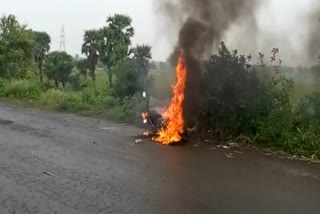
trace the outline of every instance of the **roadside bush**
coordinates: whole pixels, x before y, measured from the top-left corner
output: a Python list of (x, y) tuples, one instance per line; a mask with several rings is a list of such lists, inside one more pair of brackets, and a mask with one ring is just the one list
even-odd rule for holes
[(314, 93), (303, 98), (296, 108), (296, 111), (300, 116), (304, 123), (305, 123), (309, 125), (313, 128), (319, 131), (320, 131), (320, 93)]
[(119, 102), (118, 101), (115, 97), (108, 95), (106, 96), (102, 96), (101, 104), (104, 108), (109, 109), (110, 109), (118, 105)]
[(278, 141), (279, 143), (280, 148), (293, 154), (319, 159), (320, 157), (320, 136), (318, 132), (314, 130), (307, 126), (303, 126), (300, 128), (296, 128), (296, 130), (293, 130), (289, 133), (288, 131), (288, 136), (285, 137), (282, 142)]
[(124, 122), (131, 123), (136, 125), (140, 125), (142, 121), (141, 117), (141, 113), (145, 111), (145, 102), (139, 93), (137, 94), (136, 94), (132, 97), (128, 97), (124, 98), (121, 102), (119, 102), (107, 111), (106, 114), (108, 117), (120, 122)]
[(2, 79), (0, 79), (0, 96), (4, 96), (3, 95), (4, 88), (7, 83), (7, 81)]
[(81, 96), (79, 92), (68, 91), (64, 91), (57, 89), (51, 89), (46, 92), (42, 94), (40, 101), (41, 104), (49, 107), (56, 110), (67, 111), (75, 111), (75, 112), (89, 109), (89, 105), (86, 104), (82, 102)]
[(72, 111), (77, 112), (81, 111), (90, 110), (90, 105), (87, 104), (82, 102), (82, 99), (80, 93), (74, 92), (68, 92), (58, 107), (58, 110), (63, 111)]
[(96, 105), (101, 103), (102, 101), (102, 96), (101, 92), (92, 87), (85, 87), (81, 92), (81, 96), (82, 102), (87, 104), (90, 105)]
[(133, 96), (139, 91), (146, 90), (142, 87), (146, 87), (143, 81), (143, 75), (142, 70), (134, 59), (128, 59), (123, 62), (115, 67), (115, 73), (117, 73), (117, 78), (114, 87), (114, 91), (115, 96), (121, 98), (119, 99), (123, 99), (127, 97), (131, 97)]
[(81, 79), (79, 74), (72, 74), (68, 77), (67, 81), (73, 90), (82, 90), (82, 86)]
[(58, 109), (62, 102), (65, 98), (67, 96), (65, 92), (58, 89), (50, 89), (42, 94), (40, 99), (40, 103), (43, 105), (47, 106), (54, 109)]
[[(253, 111), (250, 115), (250, 120), (242, 124), (242, 130), (248, 134), (253, 135), (265, 136), (261, 140), (265, 139), (271, 142), (276, 142), (272, 137), (279, 138), (278, 133), (283, 133), (283, 129), (290, 127), (290, 122), (292, 122), (294, 117), (292, 110), (292, 103), (290, 98), (293, 90), (293, 82), (289, 80), (282, 76), (276, 77), (268, 77), (263, 80), (259, 85), (257, 91), (257, 95), (253, 104)], [(269, 132), (267, 130), (272, 130), (272, 135), (268, 135), (268, 138), (265, 134)], [(248, 128), (247, 124), (251, 124), (248, 126), (251, 128)]]
[(41, 94), (41, 87), (39, 83), (35, 81), (31, 80), (13, 80), (6, 82), (6, 83), (3, 88), (3, 96), (14, 98), (26, 99), (31, 100), (38, 100)]
[(319, 127), (319, 112), (320, 96), (315, 95), (306, 97), (299, 105), (295, 112), (292, 103), (293, 85), (294, 85), (293, 81), (289, 80), (284, 77), (273, 78), (265, 80), (261, 85), (261, 89), (259, 92), (259, 98), (258, 102), (265, 110), (262, 118), (261, 116), (259, 122), (256, 126), (258, 128), (256, 134), (253, 139), (257, 143), (271, 146), (275, 146), (289, 152), (310, 157), (320, 157), (320, 135), (317, 130)]
[(111, 95), (113, 94), (112, 90), (108, 87), (100, 88), (96, 87), (90, 79), (86, 78), (82, 80), (83, 88), (81, 92), (82, 101), (87, 104), (90, 105), (101, 108), (108, 109), (112, 108), (118, 104), (118, 100), (113, 96)]
[(218, 55), (211, 56), (204, 66), (203, 82), (202, 105), (201, 115), (199, 120), (202, 127), (200, 128), (211, 129), (217, 132), (228, 134), (239, 134), (244, 124), (251, 120), (253, 115), (257, 109), (255, 103), (257, 99), (257, 93), (259, 85), (259, 80), (254, 71), (247, 62), (246, 58), (235, 51), (231, 53), (222, 42)]
[(218, 54), (212, 56), (204, 65), (203, 82), (204, 87), (202, 95), (201, 114), (199, 119), (200, 129), (222, 140), (233, 140), (240, 139), (241, 135), (247, 142), (280, 148), (288, 152), (300, 155), (320, 157), (320, 123), (320, 94), (316, 94), (306, 97), (299, 105), (296, 111), (294, 111), (292, 101), (294, 89), (294, 82), (282, 75), (271, 72), (257, 73), (254, 68), (248, 64), (248, 58), (238, 55), (236, 51), (231, 52), (222, 44)]

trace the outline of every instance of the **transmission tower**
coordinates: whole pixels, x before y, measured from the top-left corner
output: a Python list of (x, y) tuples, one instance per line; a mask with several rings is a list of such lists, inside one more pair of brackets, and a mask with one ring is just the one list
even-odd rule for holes
[(64, 27), (63, 25), (61, 29), (60, 42), (60, 46), (59, 51), (64, 51), (65, 52), (66, 51), (65, 38), (65, 32)]

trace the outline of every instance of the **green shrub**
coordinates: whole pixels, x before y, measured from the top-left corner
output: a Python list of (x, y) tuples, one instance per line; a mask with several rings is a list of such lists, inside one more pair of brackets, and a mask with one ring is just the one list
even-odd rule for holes
[(313, 128), (319, 130), (320, 132), (320, 93), (314, 93), (314, 94), (304, 97), (298, 105), (296, 109), (296, 111), (300, 116), (303, 121), (304, 122), (309, 125)]
[[(311, 118), (303, 114), (307, 108), (301, 106), (299, 111), (293, 111), (291, 97), (293, 90), (293, 82), (283, 77), (272, 77), (272, 78), (264, 80), (259, 87), (257, 104), (259, 111), (255, 113), (252, 122), (251, 127), (254, 127), (254, 131), (247, 129), (242, 129), (246, 134), (251, 135), (252, 142), (279, 148), (291, 153), (310, 157), (315, 156), (319, 157), (320, 153), (320, 134), (316, 131), (315, 126), (310, 126), (308, 121), (312, 121)], [(309, 99), (308, 102), (301, 102), (310, 104)], [(315, 99), (313, 104), (317, 103)]]
[(127, 97), (123, 100), (121, 108), (122, 112), (122, 115), (128, 120), (133, 123), (141, 122), (141, 113), (145, 111), (145, 100), (141, 97), (142, 96), (138, 93), (131, 97)]
[(117, 78), (114, 87), (114, 92), (115, 96), (121, 98), (119, 99), (123, 99), (127, 97), (131, 97), (133, 96), (139, 91), (145, 90), (146, 84), (145, 86), (144, 79), (143, 70), (136, 61), (131, 59), (127, 59), (120, 64), (115, 67), (115, 71), (113, 71), (117, 74)]
[(239, 55), (235, 52), (230, 53), (223, 43), (218, 54), (213, 56), (205, 63), (202, 83), (203, 83), (202, 103), (200, 111), (200, 129), (210, 133), (223, 140), (232, 139), (236, 139), (240, 136), (245, 136), (246, 140), (257, 144), (280, 148), (288, 152), (310, 157), (315, 155), (319, 158), (320, 152), (320, 94), (316, 94), (306, 97), (298, 106), (297, 110), (294, 112), (292, 99), (294, 91), (294, 82), (284, 76), (271, 72), (264, 72), (263, 68), (261, 73), (254, 72), (255, 68), (250, 66), (247, 59), (243, 56)]
[(68, 92), (58, 107), (58, 110), (65, 111), (73, 111), (75, 112), (89, 110), (91, 106), (82, 102), (81, 94), (80, 93), (72, 92)]
[(102, 91), (99, 91), (97, 90), (93, 87), (85, 87), (81, 92), (81, 94), (82, 102), (87, 104), (90, 105), (98, 105), (102, 104), (103, 100), (103, 97), (106, 96)]
[(252, 135), (257, 135), (263, 128), (261, 127), (271, 126), (273, 130), (280, 124), (279, 128), (281, 129), (283, 124), (287, 122), (288, 118), (287, 119), (288, 115), (292, 116), (292, 104), (290, 96), (293, 90), (293, 82), (281, 76), (277, 77), (272, 77), (261, 80), (258, 87), (256, 92), (256, 96), (250, 107), (250, 111), (243, 112), (244, 116), (240, 117), (240, 122), (241, 132)]
[(0, 79), (0, 96), (4, 96), (3, 95), (4, 88), (7, 83), (7, 81), (3, 79)]
[[(194, 94), (186, 97), (187, 103), (192, 108), (187, 110), (186, 115), (192, 117), (196, 111), (200, 113), (201, 129), (212, 129), (225, 135), (234, 134), (236, 135), (242, 133), (244, 124), (251, 123), (252, 117), (256, 112), (257, 108), (255, 103), (257, 99), (257, 93), (259, 85), (259, 80), (256, 74), (249, 64), (244, 56), (238, 55), (236, 51), (230, 52), (222, 42), (218, 55), (211, 56), (209, 60), (204, 65), (204, 70), (201, 84), (197, 84), (202, 87), (200, 108), (195, 104), (193, 104), (199, 100)], [(188, 117), (184, 119), (188, 122)], [(188, 90), (192, 92), (192, 89)]]
[(41, 95), (40, 102), (43, 105), (48, 106), (54, 109), (58, 109), (58, 108), (67, 95), (66, 92), (62, 91), (58, 89), (50, 89)]
[(91, 79), (90, 81), (85, 83), (85, 86), (81, 92), (81, 94), (82, 102), (88, 105), (90, 105), (96, 108), (96, 107), (100, 108), (109, 109), (113, 107), (118, 104), (118, 102), (116, 98), (112, 96), (112, 91), (110, 88), (106, 87), (102, 89), (98, 89), (93, 85)]
[(121, 102), (117, 101), (116, 99), (111, 97), (107, 98), (108, 102), (113, 105), (111, 107), (106, 110), (105, 114), (107, 117), (120, 122), (124, 122), (131, 123), (136, 125), (140, 125), (142, 120), (141, 117), (141, 113), (146, 110), (145, 109), (145, 103), (140, 94), (137, 94), (132, 97), (128, 97), (124, 98)]
[(298, 128), (294, 131), (290, 132), (288, 137), (284, 139), (282, 143), (281, 144), (283, 149), (297, 155), (301, 155), (309, 157), (318, 158), (319, 160), (320, 156), (320, 134), (316, 131), (312, 129), (309, 128), (311, 127), (303, 127), (302, 129)]
[(14, 98), (26, 99), (31, 100), (38, 100), (41, 94), (41, 87), (39, 83), (35, 81), (29, 80), (11, 80), (13, 81), (6, 82), (5, 86), (3, 88), (3, 96)]
[(101, 104), (104, 108), (109, 109), (114, 107), (118, 105), (119, 102), (118, 101), (115, 97), (111, 96), (103, 96), (101, 102)]
[(42, 94), (40, 101), (43, 105), (47, 106), (56, 110), (67, 111), (75, 111), (73, 112), (81, 111), (89, 109), (89, 105), (87, 105), (82, 102), (81, 95), (79, 92), (68, 91), (64, 91), (57, 89), (52, 89)]

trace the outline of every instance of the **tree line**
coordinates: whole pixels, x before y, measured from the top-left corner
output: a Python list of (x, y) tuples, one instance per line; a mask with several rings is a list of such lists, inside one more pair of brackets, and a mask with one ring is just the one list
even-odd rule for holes
[[(35, 31), (20, 23), (14, 15), (2, 16), (0, 22), (0, 78), (5, 79), (17, 79), (24, 78), (32, 72), (36, 75), (42, 84), (45, 78), (49, 81), (53, 81), (56, 87), (62, 86), (63, 87), (74, 82), (74, 70), (77, 69), (76, 76), (80, 76), (90, 77), (95, 83), (96, 79), (96, 70), (98, 62), (103, 65), (108, 74), (108, 83), (111, 88), (117, 88), (120, 94), (132, 94), (145, 85), (140, 85), (146, 82), (149, 66), (149, 61), (152, 57), (151, 52), (151, 47), (147, 45), (138, 45), (132, 48), (132, 38), (135, 32), (132, 26), (132, 20), (129, 16), (118, 14), (113, 15), (106, 18), (106, 25), (98, 29), (85, 30), (83, 38), (83, 43), (81, 51), (87, 58), (75, 60), (69, 53), (57, 51), (50, 51), (51, 39), (47, 32), (43, 32)], [(125, 82), (121, 85), (134, 82), (134, 86), (130, 88), (125, 88), (114, 83), (114, 77), (122, 67), (129, 67), (125, 74), (120, 73), (118, 78), (128, 78), (118, 80)]]

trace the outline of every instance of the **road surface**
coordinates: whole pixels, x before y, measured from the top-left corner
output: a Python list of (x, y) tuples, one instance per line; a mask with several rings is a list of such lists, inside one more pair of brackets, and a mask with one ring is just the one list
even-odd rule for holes
[(235, 154), (233, 159), (225, 157), (227, 150), (221, 149), (214, 150), (205, 144), (196, 147), (192, 144), (183, 146), (168, 147), (145, 141), (141, 144), (134, 144), (135, 138), (142, 130), (101, 120), (81, 117), (69, 114), (57, 113), (20, 107), (0, 102), (0, 214), (85, 214), (106, 213), (155, 214), (159, 213), (168, 214), (186, 213), (231, 214), (235, 213), (256, 214), (320, 214), (320, 166), (294, 161), (287, 161), (269, 157), (252, 152), (241, 154)]

